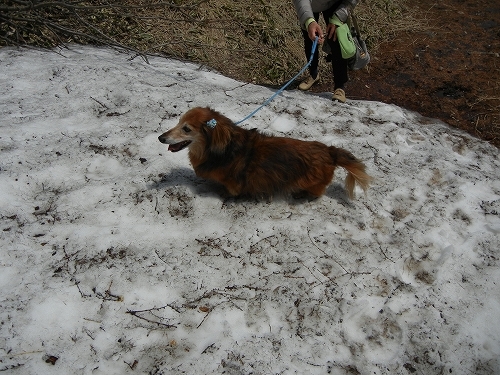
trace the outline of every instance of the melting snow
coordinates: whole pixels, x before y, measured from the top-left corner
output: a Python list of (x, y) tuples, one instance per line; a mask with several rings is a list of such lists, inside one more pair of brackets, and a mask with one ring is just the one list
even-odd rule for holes
[(210, 106), (238, 122), (273, 94), (270, 89), (238, 82), (189, 63), (150, 57), (150, 64), (107, 49), (76, 47), (56, 52), (4, 48), (0, 50), (0, 128), (0, 231), (0, 370), (13, 374), (371, 374), (500, 374), (500, 253), (500, 163), (498, 149), (440, 123), (385, 103), (349, 100), (347, 104), (333, 104), (327, 96), (287, 91), (240, 126), (278, 135), (320, 141), (347, 149), (366, 163), (369, 173), (376, 179), (368, 194), (349, 202), (342, 187), (345, 174), (340, 169), (325, 196), (310, 202), (281, 197), (268, 201), (222, 200), (215, 184), (195, 177), (185, 151), (173, 155), (156, 137), (175, 124), (181, 114), (195, 106)]

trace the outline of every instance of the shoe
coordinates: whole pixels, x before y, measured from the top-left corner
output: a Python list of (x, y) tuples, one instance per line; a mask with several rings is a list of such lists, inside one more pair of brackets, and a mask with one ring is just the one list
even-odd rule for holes
[(346, 98), (345, 93), (343, 89), (342, 89), (339, 88), (334, 91), (332, 98), (333, 101), (338, 101), (342, 103), (344, 103), (346, 102)]
[(316, 78), (312, 78), (310, 75), (308, 78), (301, 82), (299, 86), (297, 87), (301, 90), (305, 91), (310, 89), (315, 83), (319, 81), (319, 73)]

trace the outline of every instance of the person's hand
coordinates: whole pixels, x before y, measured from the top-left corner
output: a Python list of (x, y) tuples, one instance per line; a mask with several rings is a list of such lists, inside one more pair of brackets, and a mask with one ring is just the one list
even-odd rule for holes
[(330, 22), (327, 26), (326, 33), (327, 31), (327, 38), (329, 39), (333, 39), (333, 41), (336, 41), (337, 37), (336, 32), (336, 25), (331, 23)]
[(318, 42), (321, 43), (324, 41), (324, 35), (322, 30), (320, 26), (317, 22), (314, 21), (309, 24), (308, 29), (308, 35), (310, 39), (314, 41), (318, 36)]

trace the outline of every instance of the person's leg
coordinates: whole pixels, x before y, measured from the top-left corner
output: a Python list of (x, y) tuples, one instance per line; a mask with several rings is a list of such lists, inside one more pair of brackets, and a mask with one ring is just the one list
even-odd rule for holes
[[(343, 59), (341, 51), (340, 44), (338, 40), (328, 39), (325, 41), (329, 46), (331, 51), (330, 54), (334, 84), (334, 93), (332, 99), (342, 102), (346, 101), (344, 89), (344, 85), (348, 82), (348, 67), (347, 60)], [(330, 19), (338, 5), (338, 4), (334, 4), (332, 8), (325, 12), (323, 12), (323, 16), (327, 25)]]
[(348, 67), (347, 60), (343, 59), (342, 57), (340, 45), (338, 41), (329, 40), (329, 44), (332, 52), (332, 67), (334, 82), (334, 90), (339, 88), (343, 89), (345, 84), (348, 82)]
[[(309, 38), (307, 30), (301, 29), (304, 41), (304, 50), (307, 62), (309, 61), (313, 44), (313, 41)], [(309, 67), (309, 71), (312, 78), (315, 79), (318, 75), (319, 52), (319, 48), (316, 48), (313, 58)], [(317, 22), (319, 18), (319, 13), (314, 13), (314, 17)]]
[[(319, 66), (319, 48), (316, 48), (314, 55), (309, 66), (309, 70), (310, 76), (301, 82), (298, 87), (301, 90), (309, 90), (315, 83), (319, 81), (318, 64)], [(302, 33), (304, 41), (304, 51), (308, 62), (310, 58), (313, 45), (313, 41), (309, 38), (307, 30), (302, 29)], [(320, 14), (319, 13), (314, 13), (314, 17), (317, 22)]]

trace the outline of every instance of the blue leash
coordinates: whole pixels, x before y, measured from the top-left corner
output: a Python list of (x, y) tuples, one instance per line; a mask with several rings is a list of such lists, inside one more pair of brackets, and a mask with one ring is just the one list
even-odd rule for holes
[(307, 64), (289, 81), (281, 88), (268, 99), (259, 107), (243, 119), (235, 123), (235, 124), (239, 124), (245, 121), (250, 118), (262, 108), (271, 102), (275, 97), (281, 93), (299, 76), (308, 68), (312, 61), (318, 42), (318, 37), (316, 36), (312, 46), (311, 55), (309, 60)]

